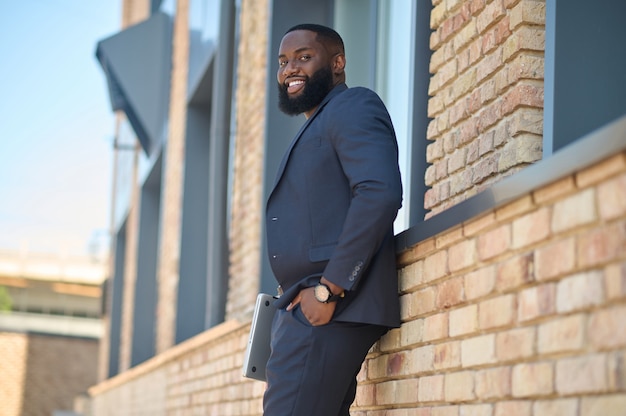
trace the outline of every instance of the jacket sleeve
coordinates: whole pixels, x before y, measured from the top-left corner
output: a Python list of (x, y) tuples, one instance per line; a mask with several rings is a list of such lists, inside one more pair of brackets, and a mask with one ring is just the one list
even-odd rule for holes
[(335, 248), (324, 271), (324, 277), (347, 290), (355, 289), (371, 261), (376, 254), (384, 238), (393, 232), (393, 222), (402, 203), (402, 188), (398, 162), (398, 149), (395, 134), (390, 117), (382, 101), (373, 91), (365, 88), (351, 88), (338, 96), (324, 114), (328, 127), (329, 136), (350, 187), (351, 197), (344, 223)]

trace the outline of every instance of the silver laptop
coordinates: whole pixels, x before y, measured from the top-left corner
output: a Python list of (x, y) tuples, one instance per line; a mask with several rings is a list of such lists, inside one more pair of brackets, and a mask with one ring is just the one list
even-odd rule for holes
[(262, 293), (257, 296), (246, 352), (243, 367), (243, 373), (244, 377), (250, 378), (262, 381), (266, 381), (265, 369), (270, 353), (270, 334), (272, 321), (276, 310), (273, 304), (275, 298), (271, 295)]

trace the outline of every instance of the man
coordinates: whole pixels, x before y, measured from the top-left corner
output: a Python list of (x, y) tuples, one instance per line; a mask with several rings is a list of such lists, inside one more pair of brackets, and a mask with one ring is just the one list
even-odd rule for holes
[(289, 29), (281, 41), (278, 60), (279, 108), (289, 115), (305, 114), (306, 121), (287, 151), (279, 168), (275, 184), (267, 202), (266, 225), (270, 262), (282, 295), (276, 302), (278, 309), (272, 325), (271, 355), (266, 368), (267, 388), (264, 398), (265, 416), (347, 416), (356, 392), (356, 377), (371, 346), (390, 328), (400, 325), (398, 290), (394, 243), (393, 222), (401, 205), (402, 194), (396, 138), (388, 112), (378, 96), (367, 88), (348, 88), (345, 83), (345, 57), (343, 41), (334, 30), (320, 25), (304, 24)]

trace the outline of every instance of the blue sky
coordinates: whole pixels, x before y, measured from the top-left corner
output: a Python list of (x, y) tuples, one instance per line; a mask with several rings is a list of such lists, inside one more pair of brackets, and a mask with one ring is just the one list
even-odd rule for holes
[(114, 116), (110, 108), (105, 77), (95, 57), (96, 42), (117, 33), (120, 27), (120, 0), (22, 0), (18, 1), (0, 1), (0, 51), (2, 62), (0, 70), (0, 248), (66, 255), (91, 253), (99, 245), (99, 251), (107, 249), (107, 231), (109, 223)]

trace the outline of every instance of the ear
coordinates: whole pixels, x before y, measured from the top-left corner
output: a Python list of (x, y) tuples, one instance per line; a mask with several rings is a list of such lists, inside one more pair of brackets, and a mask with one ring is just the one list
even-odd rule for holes
[(333, 57), (333, 70), (334, 74), (338, 75), (343, 73), (345, 68), (346, 62), (345, 54), (339, 53)]

